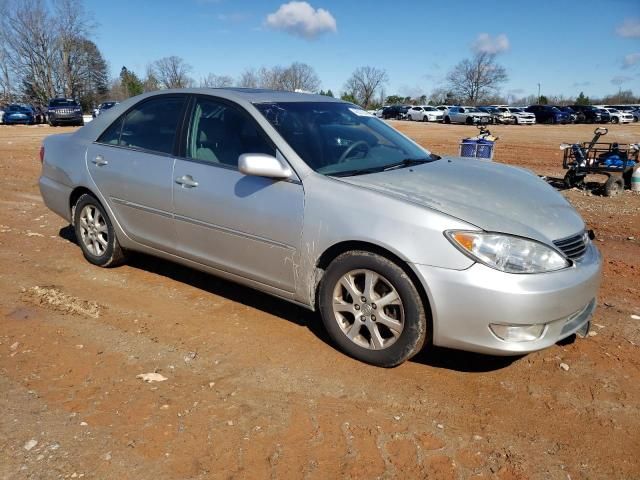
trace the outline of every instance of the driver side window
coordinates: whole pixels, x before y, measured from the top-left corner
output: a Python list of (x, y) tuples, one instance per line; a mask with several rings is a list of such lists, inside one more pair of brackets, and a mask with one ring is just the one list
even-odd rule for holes
[(251, 117), (241, 109), (215, 99), (197, 98), (194, 106), (187, 139), (187, 158), (205, 162), (233, 167), (237, 167), (238, 157), (245, 153), (262, 153), (275, 156), (276, 149)]

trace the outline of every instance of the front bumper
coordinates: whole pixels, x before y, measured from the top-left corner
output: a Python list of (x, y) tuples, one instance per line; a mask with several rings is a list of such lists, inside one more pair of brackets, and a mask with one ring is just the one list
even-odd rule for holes
[[(588, 321), (593, 313), (601, 276), (601, 257), (596, 247), (591, 243), (582, 259), (571, 267), (560, 271), (541, 274), (507, 274), (477, 263), (465, 270), (459, 271), (421, 265), (413, 265), (428, 294), (433, 318), (433, 341), (435, 345), (494, 355), (518, 355), (546, 348), (574, 333)], [(489, 329), (491, 324), (508, 325), (545, 325), (541, 335), (535, 340), (519, 342), (501, 340)]]
[(8, 125), (13, 124), (33, 124), (35, 121), (33, 117), (15, 117), (11, 116), (7, 117), (5, 115), (4, 119), (4, 123)]
[(83, 121), (82, 113), (72, 114), (63, 114), (49, 113), (49, 120), (53, 122), (60, 123), (78, 123)]
[(516, 117), (517, 119), (517, 123), (520, 124), (534, 124), (537, 122), (536, 121), (535, 117)]

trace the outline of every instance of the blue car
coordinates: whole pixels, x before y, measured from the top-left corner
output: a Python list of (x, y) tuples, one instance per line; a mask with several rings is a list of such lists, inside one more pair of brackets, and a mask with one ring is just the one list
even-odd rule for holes
[(570, 114), (559, 110), (558, 108), (548, 105), (531, 105), (525, 110), (535, 115), (537, 123), (549, 123), (553, 124), (562, 123), (562, 124), (571, 123)]
[(26, 106), (22, 105), (13, 104), (7, 106), (3, 118), (3, 123), (10, 125), (11, 124), (26, 124), (31, 125), (35, 123), (35, 115), (33, 110), (30, 106)]

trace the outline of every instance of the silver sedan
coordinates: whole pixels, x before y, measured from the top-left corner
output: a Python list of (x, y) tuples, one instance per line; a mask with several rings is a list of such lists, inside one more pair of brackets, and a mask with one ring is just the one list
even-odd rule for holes
[(130, 252), (139, 251), (169, 259), (257, 289), (320, 312), (326, 329), (337, 346), (352, 357), (380, 366), (396, 366), (431, 344), (493, 354), (514, 355), (544, 348), (588, 326), (600, 281), (601, 257), (586, 232), (583, 220), (561, 195), (528, 170), (483, 161), (436, 156), (357, 106), (324, 96), (246, 89), (188, 89), (162, 91), (135, 97), (113, 107), (73, 134), (53, 135), (44, 140), (40, 189), (46, 205), (71, 223), (87, 261), (106, 268), (123, 263)]

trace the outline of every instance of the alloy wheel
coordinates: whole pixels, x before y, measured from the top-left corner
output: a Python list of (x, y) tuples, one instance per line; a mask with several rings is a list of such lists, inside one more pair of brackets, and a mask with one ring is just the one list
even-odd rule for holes
[(89, 252), (96, 257), (100, 257), (105, 254), (109, 242), (108, 227), (105, 219), (95, 205), (86, 205), (81, 212), (79, 220), (80, 226), (81, 240)]
[(404, 320), (405, 312), (399, 293), (387, 278), (371, 270), (361, 269), (351, 271), (343, 275), (335, 285), (333, 293), (333, 311), (334, 317), (339, 327), (346, 337), (358, 346), (372, 350), (381, 350), (390, 346), (398, 340), (404, 328)]

